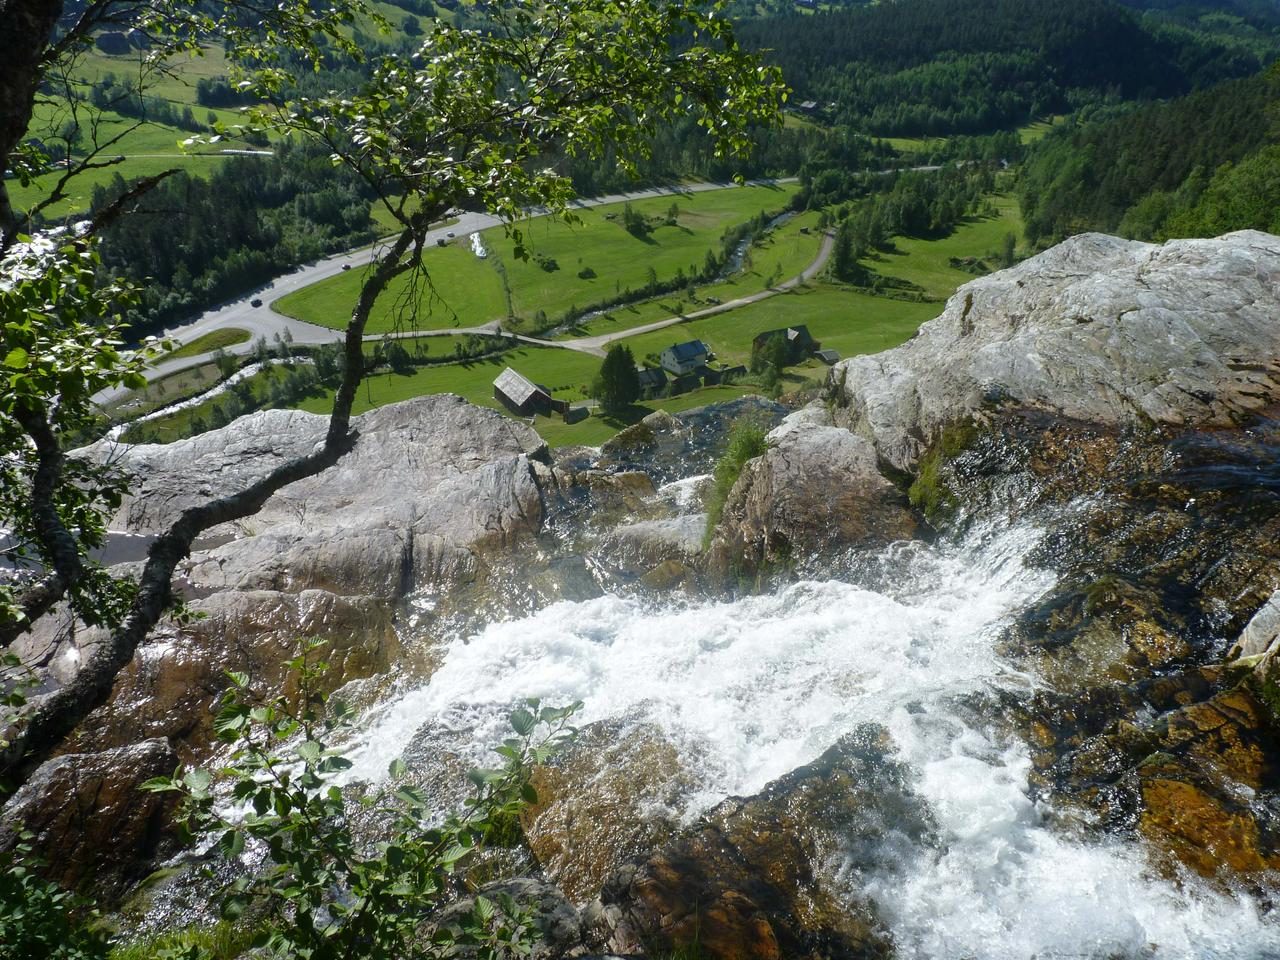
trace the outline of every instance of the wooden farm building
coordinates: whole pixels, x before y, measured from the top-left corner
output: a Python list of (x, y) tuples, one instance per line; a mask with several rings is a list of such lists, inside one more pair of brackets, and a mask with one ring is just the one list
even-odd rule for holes
[(555, 410), (568, 407), (567, 403), (554, 401), (548, 389), (531, 381), (508, 366), (494, 381), (494, 398), (512, 412), (525, 416), (529, 416), (537, 413), (548, 414)]
[(638, 381), (642, 391), (647, 390), (654, 392), (661, 390), (667, 385), (668, 380), (666, 372), (660, 367), (653, 367), (637, 366)]

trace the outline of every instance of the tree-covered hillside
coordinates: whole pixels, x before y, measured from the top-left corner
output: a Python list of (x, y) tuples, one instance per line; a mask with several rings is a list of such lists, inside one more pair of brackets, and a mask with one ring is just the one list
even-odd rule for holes
[(1244, 214), (1276, 193), (1280, 167), (1275, 161), (1275, 151), (1257, 152), (1277, 136), (1277, 103), (1280, 99), (1280, 72), (1276, 71), (1226, 83), (1169, 102), (1123, 111), (1062, 127), (1032, 148), (1021, 173), (1020, 195), (1029, 240), (1049, 241), (1085, 230), (1119, 232), (1140, 238), (1196, 235), (1246, 227), (1267, 228), (1269, 219), (1263, 210)]
[(863, 8), (750, 22), (742, 26), (743, 41), (769, 50), (800, 98), (833, 105), (832, 119), (875, 134), (924, 135), (988, 131), (1105, 98), (1146, 99), (1176, 96), (1218, 81), (1255, 72), (1262, 66), (1256, 53), (1231, 39), (1149, 19), (1105, 0), (1052, 3), (1041, 0), (901, 0)]

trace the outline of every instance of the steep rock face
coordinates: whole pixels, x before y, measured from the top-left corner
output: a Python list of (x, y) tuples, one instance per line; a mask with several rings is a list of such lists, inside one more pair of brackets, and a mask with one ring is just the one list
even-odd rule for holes
[(1155, 246), (1091, 233), (1077, 236), (1015, 267), (963, 285), (938, 319), (923, 325), (915, 338), (892, 351), (842, 361), (831, 372), (837, 421), (873, 442), (878, 457), (895, 469), (910, 472), (942, 426), (1001, 402), (1044, 410), (1066, 417), (1101, 424), (1227, 425), (1242, 413), (1260, 408), (1280, 384), (1280, 354), (1276, 318), (1280, 309), (1280, 238), (1251, 230), (1211, 240), (1178, 240)]
[(393, 611), (376, 597), (344, 596), (309, 588), (296, 594), (262, 590), (226, 591), (192, 602), (189, 609), (202, 616), (187, 624), (162, 623), (117, 678), (113, 697), (74, 735), (73, 748), (81, 752), (126, 746), (142, 736), (173, 738), (181, 759), (196, 763), (212, 743), (212, 704), (226, 688), (228, 671), (243, 671), (264, 688), (275, 690), (293, 701), (297, 695), (297, 677), (284, 671), (283, 664), (297, 655), (300, 637), (321, 643), (312, 656), (329, 663), (329, 688), (346, 679), (376, 675), (396, 664), (401, 645), (393, 623)]
[(869, 441), (833, 424), (824, 407), (810, 407), (791, 417), (769, 435), (770, 447), (763, 456), (748, 462), (727, 499), (717, 531), (711, 563), (726, 575), (739, 563), (752, 570), (766, 563), (786, 562), (795, 556), (848, 545), (876, 546), (915, 535), (917, 523), (900, 491), (878, 471), (874, 447)]
[(12, 846), (20, 828), (35, 834), (34, 845), (44, 851), (53, 879), (71, 887), (92, 876), (97, 897), (106, 900), (149, 872), (151, 861), (163, 843), (168, 825), (167, 815), (174, 802), (173, 795), (141, 792), (139, 788), (147, 779), (172, 773), (178, 760), (164, 739), (152, 739), (96, 754), (66, 754), (47, 762), (6, 804), (0, 831), (0, 848)]
[[(713, 552), (721, 569), (780, 559), (779, 544), (812, 549), (826, 545), (869, 544), (912, 534), (913, 525), (885, 478), (933, 481), (937, 445), (950, 426), (986, 420), (996, 411), (1034, 412), (1114, 430), (1228, 426), (1262, 410), (1280, 391), (1280, 238), (1247, 230), (1213, 240), (1190, 240), (1151, 245), (1094, 234), (1079, 235), (1013, 268), (966, 283), (949, 301), (943, 313), (900, 348), (840, 362), (830, 374), (827, 400), (795, 413), (769, 435), (771, 451), (745, 468), (729, 498)], [(934, 508), (945, 496), (926, 488), (913, 500)]]
[[(332, 469), (282, 489), (253, 517), (229, 529), (210, 530), (207, 549), (196, 552), (182, 571), (195, 591), (262, 589), (296, 591), (312, 588), (393, 599), (411, 586), (475, 572), (477, 554), (539, 531), (543, 518), (542, 496), (529, 460), (546, 457), (545, 444), (531, 428), (451, 395), (435, 395), (380, 408), (354, 419), (359, 441)], [(249, 415), (222, 429), (169, 445), (139, 445), (116, 450), (99, 445), (94, 453), (116, 456), (134, 491), (117, 516), (118, 528), (142, 534), (162, 530), (186, 508), (214, 496), (241, 489), (289, 459), (309, 452), (322, 442), (328, 418), (295, 411), (272, 410)]]
[[(323, 641), (316, 655), (331, 664), (324, 682), (331, 690), (346, 681), (385, 672), (402, 660), (395, 624), (401, 598), (424, 586), (446, 592), (455, 585), (483, 578), (491, 560), (540, 531), (546, 514), (543, 498), (545, 444), (529, 427), (450, 395), (437, 395), (378, 409), (353, 420), (357, 444), (334, 468), (278, 491), (253, 518), (212, 531), (176, 573), (176, 586), (199, 619), (161, 624), (118, 678), (111, 700), (83, 723), (54, 769), (33, 780), (27, 810), (58, 802), (68, 776), (78, 783), (102, 767), (102, 781), (115, 777), (121, 812), (136, 804), (141, 825), (151, 810), (135, 783), (173, 768), (177, 760), (200, 763), (211, 741), (212, 706), (226, 687), (226, 671), (246, 671), (264, 691), (294, 694), (285, 661), (297, 655), (302, 638)], [(131, 478), (133, 496), (123, 504), (113, 526), (140, 535), (162, 530), (189, 506), (242, 489), (290, 458), (307, 453), (322, 441), (328, 418), (275, 409), (243, 418), (225, 428), (167, 446), (98, 444), (82, 455), (109, 457)], [(18, 649), (48, 667), (50, 682), (62, 681), (94, 650), (97, 632), (49, 616)], [(140, 739), (165, 746), (166, 765), (138, 778), (112, 772)], [(50, 852), (78, 844), (71, 822), (53, 820), (40, 837)], [(80, 857), (66, 880), (81, 879), (92, 860)], [(85, 838), (85, 846), (110, 850), (105, 835)], [(15, 821), (16, 800), (4, 808), (7, 822)]]

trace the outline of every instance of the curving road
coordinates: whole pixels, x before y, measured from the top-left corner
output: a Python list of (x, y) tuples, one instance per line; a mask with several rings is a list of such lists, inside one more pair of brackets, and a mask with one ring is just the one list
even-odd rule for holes
[[(227, 354), (249, 353), (259, 336), (271, 341), (278, 335), (291, 334), (296, 344), (315, 345), (341, 341), (342, 332), (285, 316), (272, 309), (272, 303), (283, 296), (339, 274), (347, 267), (353, 269), (368, 265), (382, 247), (381, 243), (306, 264), (236, 299), (209, 310), (189, 322), (165, 330), (163, 335), (183, 345), (225, 326), (249, 331), (251, 339), (224, 349)], [(672, 186), (663, 186), (573, 201), (570, 207), (581, 209), (653, 197), (676, 196), (738, 187), (735, 183), (702, 182)], [(462, 236), (502, 224), (500, 219), (487, 213), (462, 213), (457, 220), (430, 231), (426, 237), (428, 246), (451, 235)], [(209, 362), (215, 354), (211, 352), (158, 363), (144, 372), (149, 381)], [(493, 334), (501, 331), (500, 320), (480, 327), (400, 333), (404, 337), (467, 334)], [(602, 347), (592, 342), (579, 346), (577, 341), (549, 341), (519, 336), (521, 341), (603, 355)], [(127, 394), (124, 389), (100, 392), (95, 398), (102, 405)], [(795, 178), (748, 180), (745, 185), (758, 186), (795, 182)], [(654, 329), (705, 314), (701, 312), (660, 322)], [(383, 340), (383, 334), (371, 334), (364, 339), (371, 341)], [(545, 215), (545, 209), (531, 209), (530, 216)], [(253, 306), (254, 299), (263, 302), (260, 307)]]

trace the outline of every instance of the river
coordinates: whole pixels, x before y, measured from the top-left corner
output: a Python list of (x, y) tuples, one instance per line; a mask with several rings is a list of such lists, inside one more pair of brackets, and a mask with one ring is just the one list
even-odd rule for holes
[(446, 731), (447, 748), (478, 764), (505, 733), (504, 716), (520, 698), (535, 696), (552, 703), (583, 702), (582, 724), (609, 720), (622, 732), (653, 724), (676, 746), (696, 785), (670, 814), (687, 822), (728, 796), (750, 794), (822, 753), (844, 735), (868, 723), (886, 728), (934, 827), (925, 842), (889, 837), (869, 855), (835, 868), (837, 882), (874, 903), (902, 958), (1017, 960), (1059, 958), (1259, 958), (1280, 956), (1280, 925), (1245, 894), (1188, 877), (1160, 875), (1136, 841), (1072, 834), (1028, 785), (1031, 762), (1026, 745), (1001, 733), (993, 692), (1024, 691), (1038, 683), (996, 652), (1002, 626), (1052, 586), (1054, 577), (1022, 560), (1045, 534), (1031, 522), (1015, 526), (974, 526), (956, 543), (897, 545), (867, 558), (862, 568), (878, 571), (865, 584), (807, 579), (766, 595), (727, 601), (662, 601), (615, 593), (580, 602), (557, 602), (526, 617), (493, 623), (450, 640), (430, 681), (405, 691), (370, 714), (354, 746), (355, 775), (375, 780), (421, 728)]

